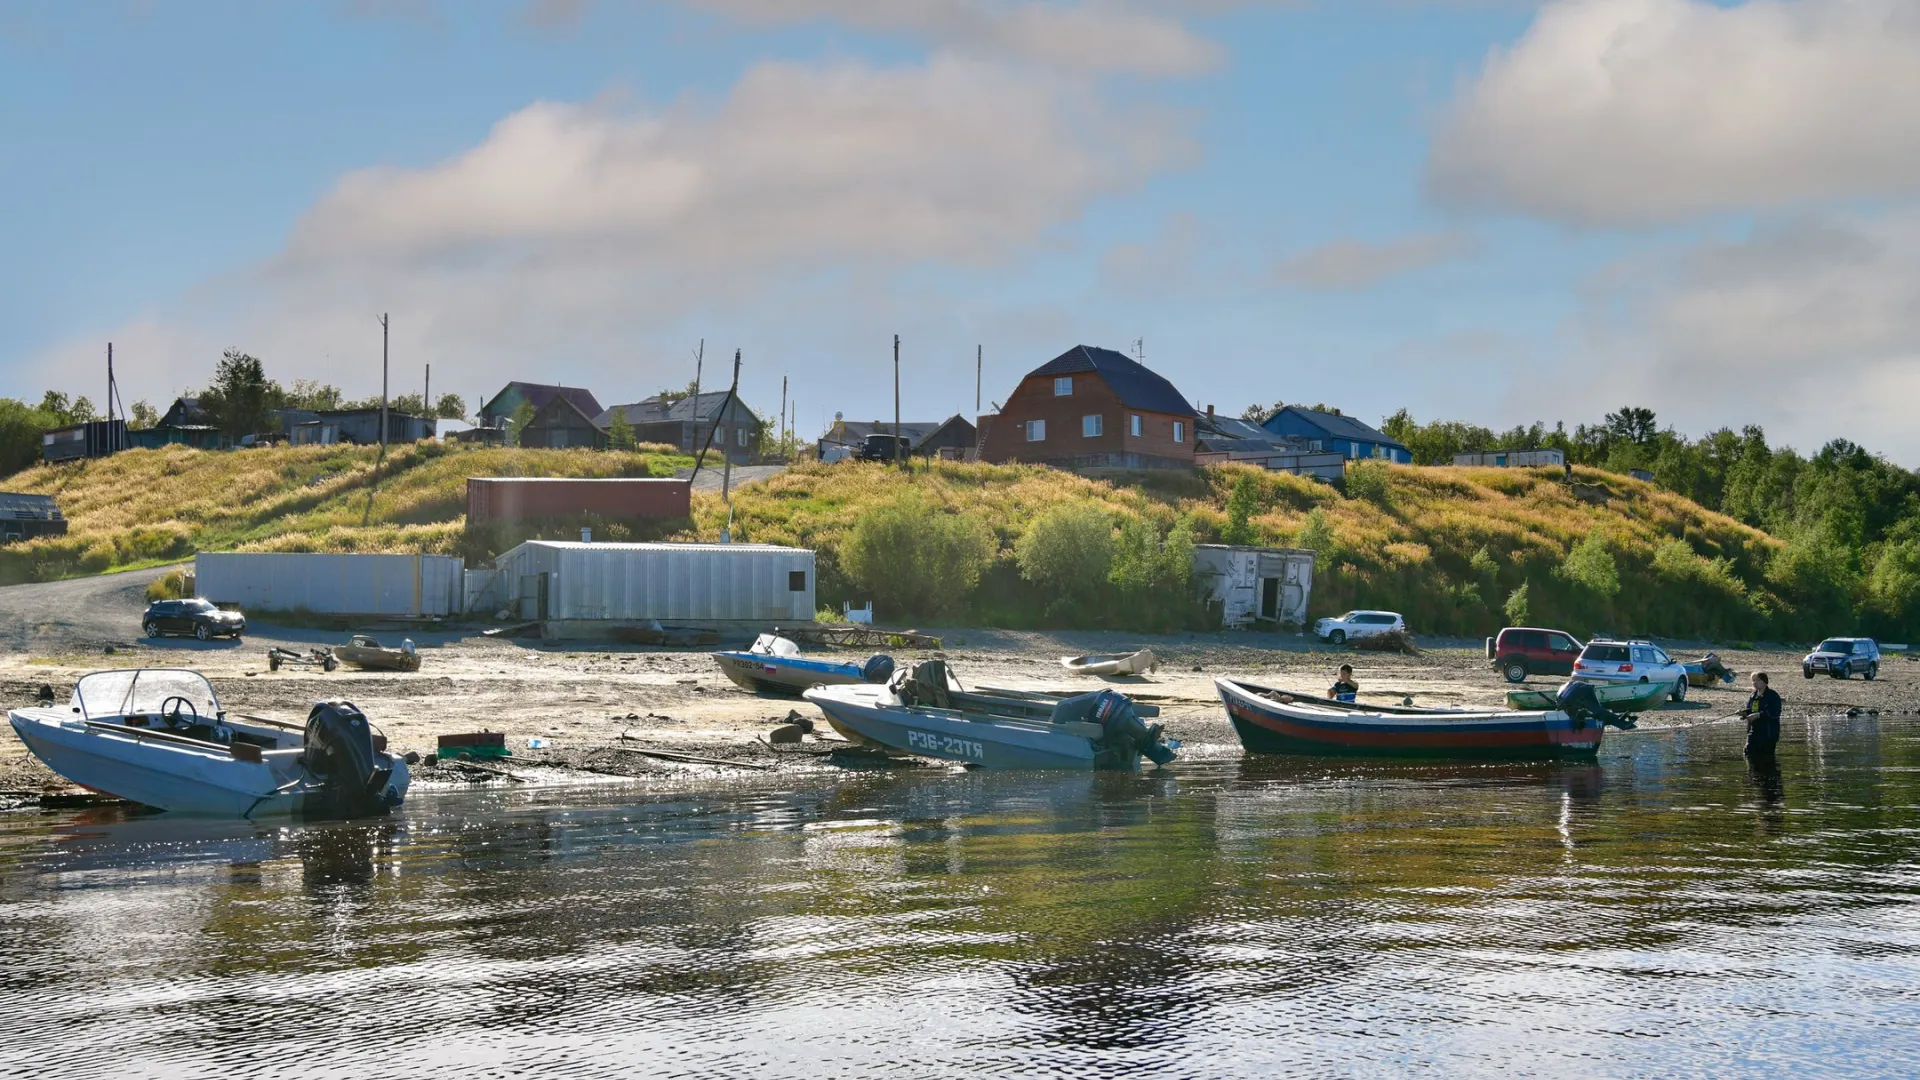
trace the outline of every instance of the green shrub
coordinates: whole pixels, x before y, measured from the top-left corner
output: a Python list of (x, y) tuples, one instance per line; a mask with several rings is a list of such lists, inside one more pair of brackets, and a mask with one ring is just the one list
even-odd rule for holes
[(877, 604), (878, 618), (908, 619), (946, 615), (963, 610), (998, 549), (992, 530), (978, 517), (953, 513), (931, 505), (914, 492), (906, 492), (860, 516), (839, 554), (840, 566), (850, 581)]
[(1128, 624), (1142, 628), (1164, 630), (1197, 624), (1202, 612), (1193, 585), (1194, 527), (1190, 518), (1181, 516), (1164, 535), (1150, 520), (1132, 517), (1124, 523), (1114, 548), (1110, 580), (1118, 588)]
[(1390, 507), (1389, 470), (1385, 464), (1377, 462), (1363, 462), (1349, 465), (1345, 477), (1345, 493), (1351, 499), (1363, 500), (1384, 508)]
[(1235, 481), (1226, 501), (1226, 524), (1221, 533), (1221, 542), (1231, 545), (1252, 545), (1258, 542), (1258, 531), (1251, 521), (1252, 516), (1260, 510), (1260, 484), (1252, 474), (1241, 474)]
[(1581, 587), (1603, 601), (1610, 601), (1619, 593), (1621, 586), (1617, 564), (1604, 534), (1598, 530), (1589, 533), (1569, 551), (1558, 572), (1564, 580)]
[(1530, 625), (1530, 611), (1529, 584), (1525, 582), (1511, 592), (1504, 603), (1504, 613), (1509, 625), (1520, 626)]
[(150, 582), (145, 591), (146, 598), (149, 602), (185, 598), (187, 594), (184, 570), (175, 569), (167, 572)]
[(1334, 552), (1335, 538), (1331, 525), (1324, 511), (1318, 507), (1313, 507), (1306, 515), (1305, 521), (1294, 539), (1295, 546), (1304, 549), (1311, 550), (1322, 556), (1329, 556)]
[(1108, 585), (1114, 555), (1113, 528), (1108, 516), (1091, 503), (1063, 503), (1040, 515), (1016, 543), (1014, 553), (1022, 578), (1043, 590), (1048, 613), (1091, 614)]

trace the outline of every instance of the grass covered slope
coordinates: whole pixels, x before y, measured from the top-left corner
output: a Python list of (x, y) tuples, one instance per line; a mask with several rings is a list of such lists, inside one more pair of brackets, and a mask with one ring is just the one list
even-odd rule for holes
[[(1238, 541), (1313, 548), (1320, 554), (1312, 605), (1315, 614), (1373, 606), (1403, 611), (1420, 632), (1479, 635), (1510, 621), (1545, 622), (1575, 630), (1738, 637), (1829, 632), (1797, 625), (1823, 598), (1797, 595), (1795, 584), (1778, 576), (1783, 544), (1759, 531), (1638, 481), (1594, 470), (1576, 470), (1577, 482), (1607, 486), (1613, 495), (1602, 507), (1577, 500), (1556, 471), (1364, 465), (1354, 467), (1343, 491), (1315, 481), (1235, 466), (1210, 468), (1192, 476), (1148, 476), (1126, 487), (1034, 466), (991, 466), (936, 462), (909, 475), (871, 465), (804, 466), (735, 494), (735, 539), (803, 545), (819, 550), (822, 603), (885, 595), (887, 582), (861, 579), (846, 556), (863, 517), (904, 501), (975, 521), (993, 535), (993, 551), (970, 596), (946, 611), (894, 611), (889, 618), (943, 617), (1005, 625), (1128, 625), (1126, 613), (1109, 610), (1122, 598), (1111, 591), (1076, 611), (1051, 610), (1019, 563), (1019, 539), (1049, 514), (1071, 505), (1096, 507), (1119, 530), (1129, 522), (1148, 521), (1165, 536), (1184, 520), (1196, 542)], [(700, 535), (716, 535), (726, 511), (716, 498), (696, 497), (695, 514)], [(945, 555), (925, 560), (933, 573)]]
[(69, 521), (69, 534), (0, 548), (0, 582), (44, 580), (181, 558), (203, 550), (456, 552), (463, 538), (467, 476), (519, 476), (596, 478), (669, 476), (693, 461), (662, 446), (629, 453), (463, 447), (425, 442), (390, 448), (386, 465), (378, 465), (378, 447), (278, 447), (210, 453), (179, 447), (133, 450), (102, 460), (33, 467), (2, 481), (7, 490), (52, 495)]

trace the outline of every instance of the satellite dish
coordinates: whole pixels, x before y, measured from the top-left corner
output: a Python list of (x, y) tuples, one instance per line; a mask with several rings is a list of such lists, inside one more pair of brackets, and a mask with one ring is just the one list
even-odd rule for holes
[(842, 422), (844, 414), (842, 412), (836, 411), (835, 418), (836, 423)]

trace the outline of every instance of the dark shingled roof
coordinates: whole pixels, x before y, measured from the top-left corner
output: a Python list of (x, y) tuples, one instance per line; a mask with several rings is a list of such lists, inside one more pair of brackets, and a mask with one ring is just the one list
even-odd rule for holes
[[(621, 411), (631, 424), (654, 423), (666, 421), (697, 421), (703, 423), (714, 418), (720, 410), (730, 391), (702, 392), (697, 398), (689, 396), (670, 402), (665, 401), (658, 395), (633, 404), (618, 405), (593, 415), (600, 426), (607, 426), (615, 409)], [(751, 412), (742, 401), (741, 408)]]
[(488, 402), (489, 406), (509, 390), (517, 388), (523, 397), (536, 411), (543, 407), (556, 396), (563, 396), (585, 415), (592, 418), (604, 411), (591, 392), (583, 388), (572, 388), (555, 385), (529, 383), (515, 380), (509, 383)]
[(1110, 349), (1079, 345), (1032, 372), (1030, 376), (1052, 377), (1088, 372), (1097, 373), (1126, 407), (1177, 416), (1197, 416), (1196, 411), (1169, 381), (1128, 356)]
[(1407, 450), (1405, 446), (1387, 435), (1349, 416), (1315, 411), (1295, 406), (1287, 406), (1267, 419), (1263, 427), (1272, 424), (1274, 419), (1284, 414), (1289, 414), (1314, 426), (1331, 438), (1382, 445)]

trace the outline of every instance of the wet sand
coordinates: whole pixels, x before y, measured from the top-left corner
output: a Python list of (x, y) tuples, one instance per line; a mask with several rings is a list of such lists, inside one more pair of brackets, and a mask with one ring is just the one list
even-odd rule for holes
[[(111, 666), (187, 666), (207, 674), (228, 710), (300, 721), (317, 699), (344, 698), (358, 704), (400, 750), (432, 754), (441, 734), (488, 730), (506, 733), (513, 771), (552, 779), (607, 773), (645, 777), (684, 771), (686, 766), (611, 749), (624, 746), (786, 767), (818, 760), (810, 755), (778, 754), (761, 740), (793, 711), (819, 722), (818, 710), (803, 701), (750, 694), (727, 680), (707, 651), (680, 651), (577, 642), (551, 644), (462, 633), (416, 634), (425, 661), (417, 674), (267, 667), (265, 650), (273, 642), (304, 647), (326, 636), (262, 625), (241, 644), (136, 640), (103, 647), (66, 642), (64, 648), (0, 657), (0, 698), (10, 707), (29, 706), (44, 683), (64, 702), (79, 675)], [(1237, 756), (1240, 750), (1214, 694), (1215, 676), (1241, 677), (1309, 693), (1323, 690), (1342, 661), (1354, 664), (1364, 700), (1437, 706), (1501, 705), (1509, 685), (1489, 667), (1479, 641), (1422, 643), (1421, 656), (1407, 656), (1331, 648), (1299, 635), (1221, 633), (1147, 637), (1102, 633), (1040, 633), (957, 629), (938, 631), (947, 648), (937, 653), (890, 650), (902, 664), (935, 654), (947, 660), (965, 685), (1081, 693), (1109, 685), (1162, 708), (1161, 720), (1189, 757)], [(1692, 688), (1687, 701), (1643, 718), (1643, 728), (1704, 723), (1737, 711), (1746, 696), (1746, 674), (1757, 668), (1773, 671), (1791, 716), (1867, 709), (1891, 713), (1920, 709), (1920, 664), (1889, 655), (1878, 682), (1801, 679), (1798, 651), (1720, 649), (1721, 658), (1742, 676), (1732, 687)], [(1071, 675), (1058, 662), (1065, 655), (1129, 650), (1145, 643), (1162, 662), (1151, 676), (1112, 680)], [(10, 735), (0, 740), (0, 792), (26, 793), (66, 788)], [(486, 774), (424, 769), (422, 780), (484, 780)], [(821, 721), (801, 749), (827, 749), (835, 737)], [(1669, 645), (1676, 658), (1694, 658), (1705, 650)], [(865, 651), (822, 651), (818, 654), (863, 659)], [(1526, 685), (1550, 689), (1561, 680), (1541, 677)]]

